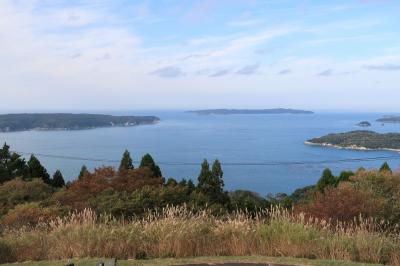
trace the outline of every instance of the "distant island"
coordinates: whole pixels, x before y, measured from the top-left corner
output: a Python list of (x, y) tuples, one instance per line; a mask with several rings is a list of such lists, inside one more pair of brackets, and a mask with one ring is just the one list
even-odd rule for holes
[(384, 117), (376, 120), (379, 122), (384, 123), (400, 123), (400, 116), (387, 116), (389, 117)]
[(187, 111), (187, 113), (193, 113), (201, 115), (213, 115), (211, 114), (220, 115), (225, 115), (246, 114), (313, 114), (313, 112), (311, 111), (299, 110), (293, 109), (275, 108), (273, 109), (213, 109), (197, 110)]
[(31, 114), (25, 113), (23, 114), (6, 114), (0, 115), (0, 132), (8, 132), (34, 130), (75, 130), (90, 129), (104, 127), (124, 127), (148, 124), (153, 124), (161, 120), (155, 116), (117, 116), (97, 114), (81, 114), (59, 113), (37, 113)]
[(357, 125), (357, 126), (362, 127), (370, 127), (371, 125), (371, 123), (367, 121), (361, 121), (363, 122), (359, 122)]
[(386, 133), (382, 134), (371, 131), (364, 131), (361, 130), (357, 131), (353, 131), (345, 133), (329, 134), (325, 136), (311, 139), (305, 142), (305, 144), (312, 145), (317, 145), (331, 147), (348, 149), (365, 150), (381, 150), (400, 151), (400, 133)]

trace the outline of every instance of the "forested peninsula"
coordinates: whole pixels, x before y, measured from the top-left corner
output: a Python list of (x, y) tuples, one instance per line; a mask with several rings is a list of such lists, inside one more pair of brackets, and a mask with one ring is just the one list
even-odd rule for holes
[(371, 131), (358, 130), (360, 131), (354, 131), (343, 133), (336, 133), (330, 134), (320, 137), (311, 139), (305, 142), (305, 144), (312, 145), (317, 145), (331, 147), (348, 149), (367, 150), (387, 150), (400, 151), (400, 133), (386, 133), (382, 134)]
[(277, 108), (273, 108), (275, 109), (213, 109), (195, 110), (187, 111), (187, 113), (193, 113), (201, 115), (213, 115), (211, 114), (220, 115), (224, 115), (245, 114), (313, 114), (313, 112), (309, 111), (293, 109)]
[(160, 119), (155, 116), (118, 116), (98, 114), (83, 114), (61, 113), (24, 113), (22, 114), (6, 114), (0, 115), (0, 132), (8, 132), (34, 130), (75, 130), (90, 129), (104, 127), (124, 127), (157, 123)]
[(400, 116), (387, 116), (389, 117), (384, 117), (376, 120), (379, 122), (386, 123), (400, 123)]

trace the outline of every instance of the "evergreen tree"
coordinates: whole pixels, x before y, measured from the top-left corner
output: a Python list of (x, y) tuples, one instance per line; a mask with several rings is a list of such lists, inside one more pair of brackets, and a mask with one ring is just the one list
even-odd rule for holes
[(85, 175), (89, 173), (89, 172), (86, 166), (84, 164), (81, 168), (78, 178), (78, 180), (81, 180)]
[(201, 165), (201, 169), (200, 173), (198, 177), (198, 182), (197, 189), (201, 192), (205, 194), (209, 191), (210, 187), (210, 181), (212, 174), (209, 167), (208, 161), (205, 159), (204, 159), (202, 164)]
[(223, 173), (220, 161), (217, 159), (216, 159), (213, 164), (212, 167), (212, 173), (214, 177), (217, 186), (218, 183), (219, 185), (219, 189), (222, 193), (224, 185), (223, 178)]
[(133, 161), (128, 150), (125, 150), (122, 157), (119, 168), (119, 171), (128, 170), (134, 169), (133, 162)]
[(53, 186), (56, 187), (60, 188), (65, 186), (65, 182), (61, 172), (60, 170), (56, 170), (56, 171), (53, 176), (52, 183)]
[(160, 169), (158, 165), (156, 165), (151, 155), (147, 153), (147, 154), (144, 155), (141, 160), (140, 165), (141, 168), (146, 167), (148, 167), (152, 172), (154, 177), (162, 177), (162, 174)]
[(387, 171), (391, 173), (392, 173), (392, 171), (388, 163), (386, 162), (384, 162), (380, 168), (380, 170), (378, 171), (382, 172)]
[(329, 170), (328, 168), (324, 170), (321, 177), (318, 182), (317, 181), (316, 187), (319, 191), (323, 192), (326, 187), (329, 186), (334, 186), (337, 184), (337, 180), (333, 175), (330, 169)]
[(27, 166), (25, 161), (19, 154), (10, 152), (10, 146), (9, 146), (5, 143), (1, 149), (0, 150), (0, 183), (2, 183), (6, 181), (8, 181), (16, 177), (20, 177), (27, 178), (28, 174)]
[(33, 155), (32, 154), (28, 162), (28, 166), (29, 174), (30, 178), (40, 178), (42, 179), (44, 183), (49, 184), (51, 183), (50, 177), (46, 169), (41, 164), (39, 160)]
[(204, 160), (201, 166), (201, 170), (198, 179), (198, 191), (209, 197), (210, 201), (214, 203), (218, 203), (225, 202), (226, 196), (223, 191), (223, 182), (222, 177), (223, 173), (219, 162), (217, 159), (213, 164), (211, 172), (207, 160)]
[(346, 181), (349, 181), (351, 176), (355, 175), (354, 174), (352, 171), (342, 171), (339, 176), (337, 180), (338, 184), (340, 182)]

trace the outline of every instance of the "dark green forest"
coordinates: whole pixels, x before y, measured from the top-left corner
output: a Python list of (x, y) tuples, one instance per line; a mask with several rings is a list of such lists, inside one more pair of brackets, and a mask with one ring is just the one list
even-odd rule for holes
[(360, 130), (358, 131), (353, 131), (345, 133), (341, 133), (329, 134), (325, 136), (308, 140), (309, 143), (316, 144), (328, 144), (343, 147), (355, 147), (371, 149), (400, 149), (400, 133), (386, 133), (382, 134), (371, 131)]
[(84, 114), (54, 113), (39, 113), (35, 114), (8, 114), (0, 115), (0, 132), (7, 132), (31, 130), (35, 129), (44, 130), (75, 130), (96, 128), (101, 127), (124, 126), (131, 126), (145, 124), (151, 124), (159, 121), (159, 118), (154, 116), (118, 116), (94, 114)]

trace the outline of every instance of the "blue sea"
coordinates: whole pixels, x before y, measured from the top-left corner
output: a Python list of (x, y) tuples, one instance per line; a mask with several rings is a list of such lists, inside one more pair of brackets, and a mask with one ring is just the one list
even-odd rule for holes
[[(51, 174), (59, 168), (67, 180), (73, 180), (78, 174), (83, 163), (90, 169), (104, 165), (116, 165), (125, 149), (129, 150), (134, 160), (138, 161), (146, 153), (150, 153), (159, 164), (164, 177), (173, 177), (177, 179), (188, 178), (196, 180), (203, 158), (212, 161), (217, 158), (223, 163), (225, 186), (226, 190), (245, 189), (255, 191), (263, 196), (280, 192), (290, 193), (297, 188), (315, 183), (324, 168), (329, 167), (337, 174), (342, 170), (350, 169), (379, 167), (384, 161), (334, 162), (321, 162), (353, 158), (390, 157), (400, 157), (400, 153), (385, 151), (355, 151), (304, 145), (304, 140), (334, 132), (342, 132), (361, 129), (356, 125), (359, 121), (369, 120), (373, 126), (367, 129), (379, 132), (400, 132), (400, 124), (381, 124), (374, 121), (386, 114), (368, 113), (318, 113), (311, 115), (213, 115), (205, 116), (177, 111), (134, 111), (130, 112), (116, 112), (110, 114), (139, 115), (156, 115), (162, 119), (159, 124), (124, 128), (105, 128), (75, 131), (31, 131), (11, 133), (0, 133), (0, 143), (6, 142), (16, 151), (38, 154), (38, 157)], [(394, 170), (400, 166), (400, 159), (387, 160)], [(285, 164), (288, 162), (304, 162), (301, 164)], [(61, 158), (42, 156), (44, 155), (55, 155)], [(83, 160), (79, 158), (95, 159), (99, 161)]]

